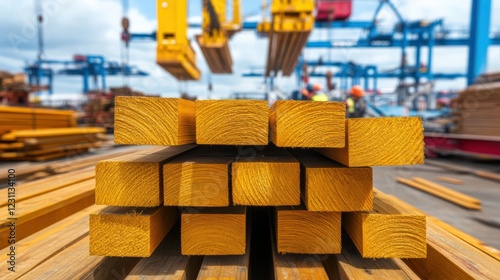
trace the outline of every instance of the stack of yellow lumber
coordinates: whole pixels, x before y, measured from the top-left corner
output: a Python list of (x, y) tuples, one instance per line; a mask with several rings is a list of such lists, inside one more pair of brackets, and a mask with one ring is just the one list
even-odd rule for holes
[[(270, 110), (265, 101), (231, 100), (190, 102), (185, 100), (141, 97), (118, 97), (116, 101), (115, 140), (116, 144), (143, 145), (159, 145), (159, 147), (99, 162), (96, 168), (96, 204), (109, 206), (90, 216), (90, 255), (122, 257), (149, 257), (179, 219), (179, 207), (187, 207), (180, 214), (180, 246), (182, 255), (198, 256), (242, 255), (249, 259), (250, 240), (269, 235), (275, 251), (275, 262), (288, 261), (288, 257), (280, 254), (341, 254), (341, 217), (345, 229), (364, 258), (426, 258), (425, 216), (395, 205), (385, 198), (373, 195), (371, 165), (423, 164), (423, 129), (419, 118), (356, 119), (345, 120), (345, 104), (292, 101), (278, 101)], [(253, 223), (248, 218), (253, 206), (274, 206), (271, 232), (259, 233), (260, 237), (251, 237)]]
[(500, 116), (500, 111), (498, 110), (500, 107), (500, 82), (495, 82), (493, 83), (479, 84), (473, 85), (461, 92), (457, 102), (458, 126), (456, 132), (462, 134), (474, 135), (493, 136), (500, 137), (500, 123), (497, 121)]
[(31, 130), (14, 130), (0, 135), (0, 158), (7, 160), (25, 160), (40, 161), (67, 156), (84, 153), (90, 149), (100, 147), (107, 136), (104, 135), (105, 129), (101, 128), (82, 128), (72, 127), (70, 128), (51, 128)]
[[(258, 279), (319, 279), (417, 279), (430, 277), (460, 279), (494, 279), (500, 267), (495, 254), (488, 255), (477, 241), (443, 224), (395, 198), (373, 189), (371, 165), (418, 164), (423, 162), (423, 144), (422, 125), (418, 118), (358, 119), (344, 120), (345, 108), (342, 104), (288, 101), (276, 103), (270, 111), (264, 101), (189, 101), (173, 99), (132, 97), (117, 99), (115, 142), (123, 144), (151, 144), (159, 146), (99, 162), (96, 168), (95, 203), (106, 206), (92, 206), (19, 242), (19, 279), (53, 278), (58, 279), (166, 279), (248, 279), (249, 275)], [(0, 261), (8, 260), (9, 249), (0, 252)]]
[(77, 123), (76, 122), (75, 114), (73, 111), (29, 108), (19, 107), (12, 107), (0, 106), (0, 134), (14, 130), (49, 128), (61, 128), (76, 127)]

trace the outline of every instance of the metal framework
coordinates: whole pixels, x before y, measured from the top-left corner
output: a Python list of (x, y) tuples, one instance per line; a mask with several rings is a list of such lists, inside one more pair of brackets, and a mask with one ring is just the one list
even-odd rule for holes
[[(78, 76), (82, 76), (83, 82), (82, 92), (87, 94), (90, 90), (90, 79), (93, 78), (96, 88), (99, 77), (101, 82), (101, 86), (100, 89), (105, 90), (107, 89), (106, 77), (109, 76), (125, 75), (130, 76), (146, 76), (149, 74), (135, 67), (126, 65), (124, 66), (116, 62), (107, 62), (103, 56), (93, 55), (75, 55), (74, 59), (66, 61), (62, 60), (37, 60), (33, 62), (29, 62), (24, 69), (30, 85), (35, 85), (45, 78), (48, 80), (49, 90), (48, 88), (49, 94), (53, 94), (53, 80), (55, 75)], [(53, 65), (59, 65), (64, 67), (57, 71), (53, 69)]]

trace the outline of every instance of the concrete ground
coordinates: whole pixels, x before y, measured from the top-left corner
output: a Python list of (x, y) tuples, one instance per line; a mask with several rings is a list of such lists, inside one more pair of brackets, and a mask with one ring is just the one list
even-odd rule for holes
[[(428, 214), (434, 216), (479, 239), (490, 246), (500, 249), (500, 182), (485, 179), (470, 175), (457, 173), (428, 165), (393, 167), (374, 167), (374, 186), (384, 192), (396, 196), (417, 207)], [(416, 176), (422, 177), (481, 200), (482, 204), (482, 211), (469, 210), (426, 193), (396, 182), (395, 177), (411, 178)], [(500, 162), (477, 162), (455, 158), (439, 159), (440, 162), (475, 168), (500, 174)], [(437, 181), (437, 176), (445, 176), (465, 181), (463, 185), (458, 185)]]

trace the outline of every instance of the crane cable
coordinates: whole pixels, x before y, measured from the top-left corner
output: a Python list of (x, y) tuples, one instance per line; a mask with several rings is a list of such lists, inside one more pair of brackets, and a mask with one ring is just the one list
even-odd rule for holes
[(122, 42), (120, 50), (121, 61), (122, 65), (122, 72), (123, 82), (124, 86), (129, 87), (130, 79), (127, 67), (128, 67), (130, 58), (129, 51), (129, 46), (130, 34), (129, 32), (130, 22), (128, 18), (129, 0), (123, 0), (123, 15), (121, 24), (123, 29), (122, 36)]

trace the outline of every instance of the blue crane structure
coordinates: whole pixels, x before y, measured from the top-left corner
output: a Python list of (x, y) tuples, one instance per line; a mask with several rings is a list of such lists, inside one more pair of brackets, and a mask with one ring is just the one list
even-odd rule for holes
[[(341, 79), (340, 88), (345, 89), (351, 85), (356, 84), (362, 85), (367, 89), (370, 83), (376, 88), (378, 78), (398, 78), (401, 82), (411, 78), (416, 86), (424, 79), (428, 80), (466, 78), (469, 85), (482, 73), (486, 70), (488, 46), (500, 45), (500, 34), (490, 34), (491, 0), (472, 0), (472, 6), (469, 32), (456, 32), (445, 28), (443, 19), (428, 21), (424, 20), (414, 21), (406, 21), (390, 0), (377, 0), (379, 3), (371, 21), (343, 21), (315, 22), (315, 29), (360, 29), (364, 31), (361, 37), (356, 40), (350, 40), (334, 39), (318, 41), (307, 41), (306, 49), (320, 48), (324, 49), (345, 48), (401, 48), (401, 66), (391, 71), (379, 71), (375, 65), (358, 65), (351, 62), (319, 61), (306, 61), (302, 55), (297, 64), (295, 73), (299, 84), (303, 73), (304, 65), (315, 68), (324, 66), (335, 67), (339, 69), (335, 76)], [(461, 46), (469, 47), (468, 70), (461, 73), (434, 73), (433, 68), (433, 51), (435, 47), (452, 47)], [(397, 17), (397, 22), (392, 30), (385, 31), (378, 27), (378, 18), (380, 13), (387, 5)], [(147, 40), (156, 40), (156, 32), (150, 33), (130, 33), (130, 41)], [(415, 65), (408, 65), (407, 58), (407, 52), (408, 48), (415, 48)], [(242, 30), (257, 30), (258, 22), (243, 22)], [(252, 71), (243, 74), (244, 77), (264, 77), (263, 73)], [(325, 77), (325, 72), (312, 72), (310, 77)], [(200, 28), (202, 24), (190, 22), (189, 27), (194, 28)], [(427, 48), (427, 56), (422, 64), (423, 57), (422, 52), (423, 48)], [(268, 82), (273, 83), (272, 75)]]
[[(47, 79), (49, 87), (49, 94), (53, 94), (53, 80), (55, 75), (76, 76), (81, 76), (83, 80), (83, 84), (82, 93), (88, 93), (91, 89), (91, 78), (93, 79), (95, 88), (98, 88), (98, 81), (100, 77), (100, 89), (107, 90), (107, 84), (106, 80), (107, 76), (115, 76), (119, 75), (134, 76), (147, 76), (148, 73), (140, 70), (134, 66), (124, 65), (114, 62), (107, 62), (104, 57), (99, 55), (75, 55), (73, 60), (60, 60), (38, 59), (32, 62), (28, 62), (24, 69), (30, 85), (40, 85), (43, 78)], [(62, 66), (63, 69), (55, 70), (51, 67), (55, 65)]]

